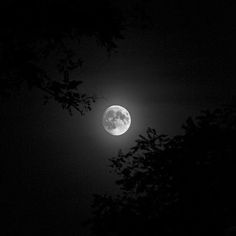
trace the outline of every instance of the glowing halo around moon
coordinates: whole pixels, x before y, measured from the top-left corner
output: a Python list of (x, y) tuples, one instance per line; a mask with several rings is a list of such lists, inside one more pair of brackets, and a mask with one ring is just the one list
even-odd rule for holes
[(131, 124), (131, 117), (129, 113), (124, 107), (117, 105), (112, 105), (105, 110), (103, 117), (103, 126), (106, 131), (112, 135), (118, 136), (124, 134), (129, 128)]

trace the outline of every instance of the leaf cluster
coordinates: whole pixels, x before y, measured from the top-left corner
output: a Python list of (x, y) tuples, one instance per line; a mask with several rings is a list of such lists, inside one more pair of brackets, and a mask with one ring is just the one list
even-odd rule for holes
[[(1, 85), (0, 94), (3, 98), (18, 90), (26, 82), (30, 88), (37, 88), (43, 90), (46, 94), (45, 99), (53, 98), (65, 109), (67, 109), (71, 115), (73, 108), (81, 113), (91, 109), (91, 103), (97, 98), (80, 92), (78, 88), (82, 81), (71, 80), (71, 73), (75, 70), (81, 68), (83, 61), (78, 50), (74, 47), (75, 43), (79, 44), (82, 37), (94, 37), (99, 45), (103, 47), (109, 52), (113, 51), (116, 47), (116, 40), (123, 38), (122, 31), (125, 26), (125, 21), (120, 10), (114, 7), (106, 0), (96, 2), (71, 0), (67, 1), (63, 0), (59, 1), (52, 0), (40, 1), (6, 1), (1, 4), (0, 17), (0, 27), (1, 31), (0, 46), (0, 81)], [(54, 69), (42, 66), (42, 62), (46, 60), (52, 52), (57, 52), (59, 59), (54, 61), (55, 66), (63, 81), (59, 81), (59, 78), (52, 78), (49, 74), (49, 70)]]
[[(126, 153), (119, 151), (117, 156), (110, 159), (112, 169), (118, 176), (117, 184), (120, 189), (120, 193), (114, 196), (102, 195), (96, 195), (92, 207), (94, 211), (94, 216), (90, 222), (96, 235), (127, 235), (131, 234), (142, 235), (153, 235), (153, 232), (163, 235), (193, 235), (192, 230), (200, 234), (204, 232), (222, 232), (226, 226), (223, 222), (227, 220), (233, 221), (236, 207), (234, 199), (236, 197), (232, 187), (236, 176), (234, 169), (235, 165), (236, 111), (232, 109), (218, 109), (214, 111), (203, 111), (201, 115), (193, 119), (189, 117), (183, 126), (185, 133), (171, 138), (165, 135), (158, 134), (154, 129), (148, 128), (145, 136), (140, 135), (135, 145)], [(211, 227), (217, 222), (217, 227)]]

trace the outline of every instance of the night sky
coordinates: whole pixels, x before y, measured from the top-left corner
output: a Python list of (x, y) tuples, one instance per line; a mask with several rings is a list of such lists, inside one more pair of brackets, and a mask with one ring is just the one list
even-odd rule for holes
[[(4, 215), (9, 235), (18, 235), (23, 232), (23, 235), (88, 235), (88, 231), (79, 224), (90, 215), (90, 206), (93, 193), (113, 193), (117, 191), (114, 181), (115, 176), (109, 172), (109, 158), (116, 155), (119, 149), (126, 150), (133, 145), (139, 134), (144, 134), (148, 127), (155, 128), (157, 132), (172, 136), (182, 132), (181, 126), (188, 116), (194, 116), (204, 109), (212, 109), (228, 104), (235, 104), (236, 85), (235, 74), (235, 36), (236, 24), (234, 20), (235, 11), (232, 4), (214, 2), (214, 5), (201, 4), (197, 2), (168, 1), (158, 4), (155, 0), (142, 4), (150, 21), (149, 27), (130, 26), (122, 32), (124, 39), (117, 41), (117, 50), (109, 55), (105, 49), (98, 46), (93, 38), (83, 38), (79, 47), (84, 62), (83, 66), (72, 74), (73, 79), (83, 80), (81, 89), (90, 94), (96, 94), (98, 98), (91, 111), (82, 116), (76, 111), (71, 116), (53, 100), (43, 106), (43, 93), (36, 88), (30, 90), (25, 86), (8, 98), (1, 101), (0, 155), (2, 160), (1, 176), (1, 198), (5, 208)], [(131, 127), (123, 136), (112, 136), (105, 131), (102, 125), (102, 116), (106, 108), (112, 105), (122, 105), (129, 111), (132, 121)], [(122, 9), (126, 8), (125, 0), (115, 3)], [(129, 1), (131, 5), (137, 1)]]

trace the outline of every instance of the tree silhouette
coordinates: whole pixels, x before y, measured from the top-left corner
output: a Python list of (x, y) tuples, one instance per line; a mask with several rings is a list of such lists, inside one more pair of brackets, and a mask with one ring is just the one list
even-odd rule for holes
[(118, 155), (110, 159), (112, 168), (119, 177), (116, 183), (120, 188), (120, 192), (117, 196), (101, 195), (95, 195), (93, 203), (93, 216), (90, 220), (93, 232), (97, 235), (198, 235), (207, 234), (222, 235), (225, 228), (232, 226), (235, 222), (235, 195), (234, 191), (235, 169), (236, 113), (232, 108), (212, 111), (205, 111), (197, 119), (188, 118), (183, 127), (186, 133), (172, 138), (165, 135), (158, 135), (154, 129), (148, 128), (145, 136), (140, 135), (136, 141), (136, 145), (126, 153), (119, 151)]
[[(13, 1), (1, 2), (0, 26), (1, 30), (0, 47), (0, 66), (1, 64), (0, 77), (1, 81), (0, 92), (1, 97), (5, 97), (15, 89), (18, 90), (22, 84), (27, 83), (30, 88), (35, 87), (40, 89), (46, 93), (45, 99), (45, 103), (51, 98), (55, 99), (62, 107), (72, 113), (73, 108), (82, 114), (87, 110), (91, 110), (91, 103), (95, 101), (95, 97), (79, 92), (78, 87), (82, 82), (75, 80), (71, 80), (70, 75), (74, 70), (82, 66), (83, 61), (76, 49), (72, 47), (80, 41), (83, 36), (95, 38), (98, 44), (110, 52), (116, 48), (116, 40), (123, 38), (122, 31), (125, 27), (125, 21), (121, 11), (117, 8), (111, 6), (108, 1), (104, 0), (100, 1), (80, 1), (76, 0), (66, 1), (46, 0), (48, 1)], [(48, 72), (41, 64), (53, 51), (60, 55), (55, 62), (58, 71), (62, 76), (62, 80), (60, 80), (50, 77)]]

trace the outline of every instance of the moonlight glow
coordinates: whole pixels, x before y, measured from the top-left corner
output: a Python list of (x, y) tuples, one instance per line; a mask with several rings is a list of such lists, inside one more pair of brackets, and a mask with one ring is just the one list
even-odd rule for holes
[(116, 105), (115, 105), (108, 107), (105, 111), (103, 117), (103, 125), (105, 130), (109, 133), (116, 136), (124, 134), (129, 128), (131, 123), (131, 118), (129, 113), (124, 107)]

